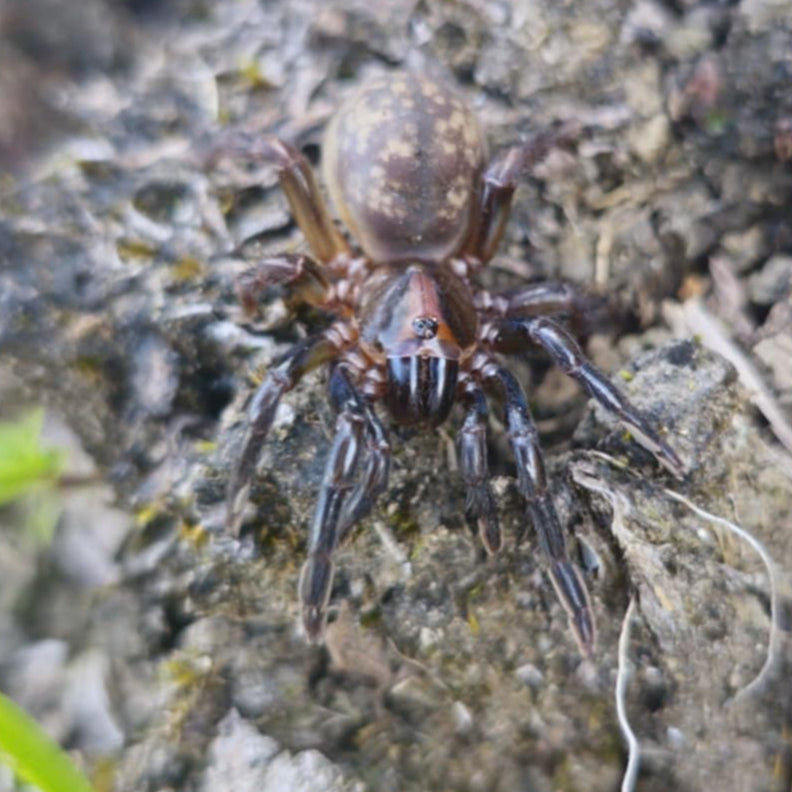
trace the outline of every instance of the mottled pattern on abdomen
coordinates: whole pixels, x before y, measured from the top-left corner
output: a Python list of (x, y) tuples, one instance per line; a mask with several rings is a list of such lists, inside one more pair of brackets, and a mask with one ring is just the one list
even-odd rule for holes
[(325, 179), (338, 214), (368, 256), (376, 262), (408, 259), (441, 260), (459, 251), (469, 226), (485, 156), (485, 145), (477, 119), (457, 95), (447, 87), (424, 76), (400, 73), (380, 78), (361, 89), (339, 111), (328, 130), (323, 153)]

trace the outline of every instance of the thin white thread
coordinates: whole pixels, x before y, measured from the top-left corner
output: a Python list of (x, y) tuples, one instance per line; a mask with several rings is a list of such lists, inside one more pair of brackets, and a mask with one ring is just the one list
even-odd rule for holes
[(635, 607), (636, 597), (632, 594), (622, 622), (618, 645), (618, 667), (615, 692), (616, 709), (619, 726), (628, 748), (628, 760), (621, 786), (621, 792), (634, 792), (640, 766), (640, 746), (637, 738), (630, 725), (626, 712), (626, 691), (630, 675), (629, 647), (631, 622)]

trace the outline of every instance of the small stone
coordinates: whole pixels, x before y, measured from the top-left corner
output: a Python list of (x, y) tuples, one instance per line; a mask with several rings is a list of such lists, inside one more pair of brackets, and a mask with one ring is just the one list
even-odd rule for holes
[(687, 60), (708, 49), (712, 42), (712, 35), (705, 17), (691, 15), (686, 18), (686, 23), (673, 29), (666, 38), (664, 43), (670, 55), (681, 60)]
[(753, 351), (756, 355), (772, 372), (774, 386), (783, 391), (792, 389), (792, 366), (790, 362), (792, 358), (792, 332), (788, 333), (780, 333), (774, 336), (762, 340), (753, 347)]
[[(285, 790), (292, 792), (313, 792), (324, 789), (328, 792), (341, 791), (344, 787), (343, 777), (339, 769), (317, 750), (305, 750), (293, 755), (285, 751), (276, 756), (267, 769), (262, 785), (258, 787), (258, 792), (281, 792)], [(234, 785), (226, 789), (237, 789)]]
[(775, 255), (768, 259), (760, 271), (750, 276), (748, 280), (748, 289), (751, 300), (758, 305), (772, 305), (784, 298), (792, 289), (792, 256), (784, 255)]
[(180, 634), (178, 644), (180, 649), (192, 655), (208, 655), (218, 646), (227, 646), (233, 641), (240, 641), (239, 632), (227, 618), (221, 615), (217, 615), (198, 619), (186, 627)]
[(468, 734), (472, 730), (473, 724), (473, 718), (472, 714), (466, 705), (460, 701), (456, 701), (452, 706), (452, 715), (455, 732), (460, 735)]
[(657, 666), (650, 666), (643, 671), (642, 675), (642, 681), (644, 685), (642, 692), (642, 698), (645, 705), (650, 711), (656, 711), (660, 709), (665, 705), (668, 695), (668, 687), (662, 671)]
[(640, 67), (630, 70), (624, 88), (626, 105), (640, 118), (651, 118), (662, 112), (663, 106), (663, 99), (661, 93), (662, 76), (659, 64), (654, 61), (641, 62)]
[(428, 714), (435, 709), (438, 703), (436, 694), (427, 684), (425, 680), (415, 676), (411, 676), (399, 682), (390, 689), (387, 696), (393, 708), (409, 719), (421, 720)]
[(439, 637), (438, 632), (427, 627), (422, 627), (419, 634), (419, 646), (422, 652), (429, 652), (435, 647), (436, 647), (439, 641)]
[[(766, 246), (765, 234), (761, 226), (755, 225), (744, 231), (725, 234), (721, 242), (721, 246), (728, 255), (729, 261), (734, 271), (739, 274), (747, 270), (760, 260), (765, 252)], [(737, 180), (742, 183), (742, 179)]]
[(576, 676), (583, 686), (595, 693), (599, 688), (599, 671), (597, 665), (589, 659), (584, 659), (577, 668), (576, 672)]
[(132, 385), (137, 406), (148, 414), (154, 416), (163, 416), (169, 412), (179, 384), (178, 363), (178, 355), (158, 335), (150, 334), (142, 340), (134, 355), (132, 363)]
[(673, 23), (673, 19), (667, 10), (659, 3), (646, 0), (639, 0), (626, 17), (621, 36), (622, 40), (628, 43), (657, 43), (663, 41)]
[(66, 642), (54, 639), (45, 639), (29, 645), (13, 654), (6, 673), (8, 689), (14, 691), (15, 697), (22, 706), (36, 714), (40, 714), (42, 709), (52, 704), (63, 686), (64, 670), (69, 650)]
[(665, 114), (661, 113), (632, 129), (628, 137), (630, 147), (639, 158), (648, 164), (656, 163), (668, 146), (670, 139), (670, 123)]
[(64, 689), (62, 708), (70, 725), (70, 733), (79, 734), (81, 747), (90, 755), (99, 756), (112, 755), (124, 746), (124, 734), (117, 722), (111, 704), (107, 689), (107, 680), (111, 660), (100, 650), (88, 650), (79, 656), (70, 664)]
[(261, 668), (245, 668), (236, 673), (233, 678), (231, 699), (234, 705), (246, 718), (258, 718), (265, 712), (279, 703), (281, 693), (278, 687), (278, 680), (273, 675), (265, 673)]
[(538, 690), (544, 683), (544, 676), (538, 668), (532, 664), (528, 663), (517, 668), (515, 673), (520, 680), (522, 682), (533, 690)]
[(687, 739), (684, 733), (678, 728), (671, 726), (667, 728), (666, 735), (669, 746), (674, 750), (680, 750), (684, 748), (687, 742)]
[(70, 492), (64, 500), (64, 507), (53, 543), (52, 556), (59, 569), (77, 585), (87, 587), (110, 585), (119, 579), (119, 567), (116, 561), (117, 553), (130, 531), (132, 522), (129, 516), (122, 511), (112, 507), (112, 491), (107, 487), (92, 487)]
[(223, 789), (234, 790), (238, 792), (259, 792), (264, 789), (263, 782), (268, 765), (281, 748), (275, 740), (259, 733), (253, 724), (243, 719), (236, 710), (232, 710), (218, 725), (218, 734), (209, 746), (209, 764), (204, 774), (202, 789), (206, 792)]
[(276, 412), (272, 425), (272, 430), (283, 430), (287, 429), (293, 425), (296, 417), (295, 409), (289, 404), (285, 402), (281, 402), (278, 406)]

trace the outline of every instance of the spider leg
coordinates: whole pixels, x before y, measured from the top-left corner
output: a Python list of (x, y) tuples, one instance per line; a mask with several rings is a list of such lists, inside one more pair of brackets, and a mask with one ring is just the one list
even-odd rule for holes
[(493, 312), (502, 317), (519, 318), (547, 315), (570, 314), (579, 310), (579, 294), (571, 284), (559, 281), (545, 281), (529, 285), (510, 294), (494, 296), (482, 289), (476, 296), (476, 307), (480, 310)]
[(245, 312), (250, 316), (255, 314), (261, 297), (270, 287), (282, 284), (289, 285), (292, 298), (314, 306), (323, 305), (329, 284), (318, 266), (310, 257), (300, 254), (283, 254), (264, 259), (240, 274), (236, 280), (236, 289), (238, 298)]
[(227, 511), (226, 526), (231, 533), (238, 534), (242, 515), (261, 449), (273, 422), (278, 405), (283, 394), (293, 388), (306, 372), (332, 359), (340, 350), (339, 342), (330, 330), (302, 341), (291, 348), (276, 366), (272, 368), (251, 399), (248, 409), (248, 428), (236, 466), (229, 480), (226, 504)]
[(365, 466), (361, 477), (347, 499), (339, 522), (338, 535), (338, 543), (341, 544), (347, 537), (352, 528), (369, 513), (378, 498), (387, 488), (390, 469), (390, 447), (386, 431), (370, 403), (364, 402), (364, 409), (366, 420), (366, 447)]
[(484, 173), (480, 190), (476, 223), (464, 246), (463, 253), (484, 264), (492, 258), (499, 245), (509, 218), (514, 193), (520, 179), (538, 162), (545, 158), (554, 146), (565, 141), (569, 134), (562, 131), (540, 134), (522, 144), (500, 152), (487, 167)]
[(578, 571), (568, 557), (564, 535), (548, 489), (544, 463), (537, 432), (522, 388), (517, 380), (508, 370), (499, 367), (487, 377), (487, 384), (499, 389), (504, 401), (505, 418), (508, 436), (516, 461), (519, 489), (525, 500), (527, 513), (537, 533), (541, 547), (549, 562), (549, 574), (560, 602), (567, 611), (575, 638), (586, 656), (592, 654), (595, 642), (595, 627), (587, 589)]
[(310, 163), (294, 146), (273, 136), (249, 135), (237, 130), (224, 138), (210, 153), (210, 162), (225, 154), (273, 164), (277, 170), (281, 186), (286, 196), (296, 221), (319, 261), (327, 263), (340, 254), (348, 252), (348, 247), (333, 221), (314, 177)]
[(316, 640), (320, 638), (324, 629), (327, 603), (330, 595), (333, 576), (332, 555), (338, 543), (340, 526), (346, 500), (355, 485), (363, 455), (363, 444), (367, 421), (366, 409), (362, 398), (353, 385), (346, 370), (340, 365), (334, 368), (330, 378), (329, 387), (332, 406), (337, 413), (334, 442), (326, 464), (322, 486), (310, 530), (308, 556), (301, 573), (299, 589), (303, 625), (309, 639)]
[(653, 453), (660, 463), (679, 479), (684, 478), (684, 466), (676, 453), (660, 436), (651, 424), (607, 378), (585, 356), (573, 337), (563, 326), (548, 317), (507, 320), (501, 323), (494, 347), (497, 351), (510, 352), (523, 348), (525, 340), (529, 340), (543, 347), (564, 372), (579, 382), (589, 395), (595, 399), (607, 410), (613, 413), (625, 425), (641, 444)]
[(489, 554), (495, 553), (503, 546), (496, 505), (489, 482), (486, 439), (488, 412), (486, 399), (480, 387), (470, 380), (462, 398), (466, 408), (466, 414), (459, 436), (459, 464), (467, 490), (466, 511), (477, 523), (482, 543)]

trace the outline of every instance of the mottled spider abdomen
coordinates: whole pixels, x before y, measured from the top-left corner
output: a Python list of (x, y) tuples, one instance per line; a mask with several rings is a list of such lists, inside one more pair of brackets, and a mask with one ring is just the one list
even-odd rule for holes
[(486, 146), (477, 119), (461, 99), (445, 85), (424, 76), (401, 73), (370, 82), (344, 104), (330, 125), (323, 148), (325, 181), (338, 214), (368, 257), (375, 262), (396, 261), (412, 258), (440, 261), (458, 252), (467, 235), (484, 164)]

